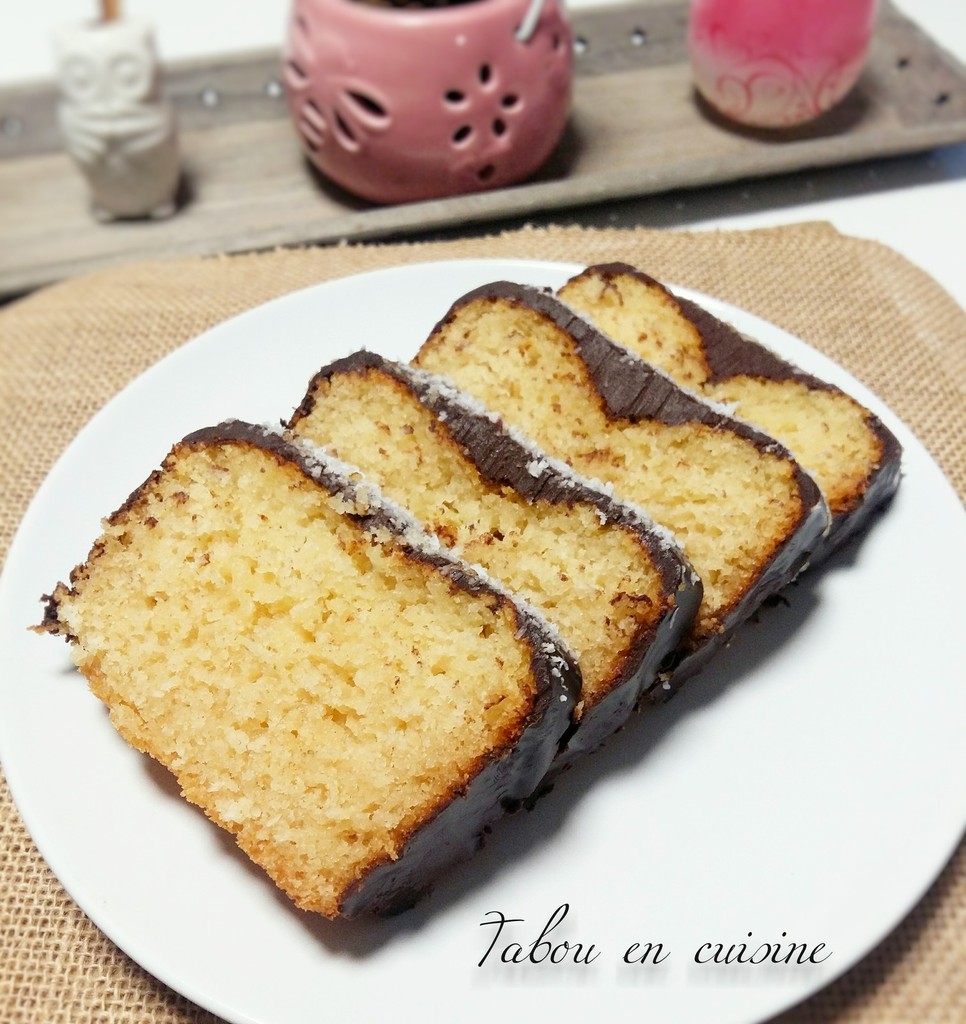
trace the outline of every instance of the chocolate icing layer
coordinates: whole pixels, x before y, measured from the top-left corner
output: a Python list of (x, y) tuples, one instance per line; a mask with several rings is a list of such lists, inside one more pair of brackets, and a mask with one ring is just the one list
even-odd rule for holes
[[(584, 273), (592, 273), (605, 279), (629, 276), (661, 291), (677, 306), (698, 332), (702, 343), (702, 353), (709, 371), (708, 384), (715, 384), (737, 377), (751, 377), (778, 382), (793, 381), (811, 390), (844, 393), (838, 387), (802, 370), (758, 342), (748, 337), (695, 302), (677, 294), (649, 275), (626, 263), (612, 262), (592, 266)], [(901, 477), (901, 446), (893, 433), (870, 410), (865, 410), (867, 426), (875, 437), (880, 449), (878, 463), (850, 508), (833, 515), (831, 528), (824, 542), (813, 554), (812, 563), (816, 563), (865, 527), (870, 518), (893, 497)]]
[[(644, 523), (641, 513), (577, 476), (567, 467), (539, 449), (537, 445), (517, 435), (494, 413), (469, 407), (477, 400), (462, 394), (449, 380), (398, 363), (368, 351), (361, 351), (327, 365), (313, 378), (312, 392), (316, 383), (346, 373), (374, 370), (392, 377), (412, 392), (420, 402), (437, 415), (440, 429), (449, 435), (486, 481), (493, 485), (510, 487), (531, 502), (540, 501), (571, 506), (579, 502), (590, 503), (599, 510), (605, 521), (618, 523), (637, 532), (648, 545), (667, 585), (674, 587), (682, 581), (681, 554), (656, 538), (653, 524)], [(315, 401), (309, 394), (288, 424), (291, 429), (314, 407)]]
[[(349, 479), (344, 466), (308, 445), (289, 442), (272, 430), (239, 421), (230, 421), (190, 433), (171, 450), (170, 460), (186, 447), (240, 446), (258, 449), (293, 467), (329, 494), (342, 496), (359, 510), (344, 513), (378, 541), (391, 534), (406, 557), (425, 564), (444, 575), (451, 586), (513, 608), (519, 635), (529, 646), (537, 695), (513, 745), (490, 751), (481, 761), (479, 771), (452, 801), (438, 808), (433, 817), (412, 831), (398, 859), (374, 865), (346, 894), (340, 913), (347, 918), (365, 912), (387, 914), (408, 908), (431, 887), (433, 880), (444, 868), (475, 853), (488, 826), (535, 793), (545, 778), (569, 723), (579, 691), (579, 674), (571, 656), (552, 629), (530, 609), (513, 600), (501, 587), (439, 548), (402, 509), (381, 498), (371, 484)], [(110, 516), (114, 522), (135, 506), (162, 470), (157, 470)], [(47, 599), (42, 631), (60, 632), (56, 596)]]
[(676, 294), (661, 282), (632, 266), (620, 261), (589, 266), (586, 272), (610, 280), (622, 276), (632, 277), (662, 292), (679, 307), (684, 315), (695, 327), (701, 337), (704, 348), (703, 354), (709, 370), (708, 383), (716, 383), (734, 376), (752, 376), (779, 381), (796, 380), (815, 388), (835, 390), (833, 386), (804, 372), (758, 343), (752, 341), (696, 303)]
[(650, 691), (656, 699), (670, 693), (679, 683), (702, 668), (717, 649), (727, 642), (732, 633), (763, 601), (789, 583), (805, 567), (829, 528), (829, 510), (815, 482), (779, 442), (748, 424), (730, 417), (725, 411), (677, 385), (661, 371), (603, 335), (593, 325), (547, 291), (500, 280), (477, 288), (458, 299), (431, 333), (426, 345), (431, 345), (436, 335), (454, 321), (461, 309), (473, 303), (510, 303), (545, 319), (565, 335), (587, 369), (599, 396), (612, 420), (642, 421), (652, 420), (671, 426), (693, 423), (732, 433), (754, 445), (760, 452), (791, 462), (802, 506), (798, 529), (775, 551), (751, 588), (725, 614), (721, 633), (697, 646), (685, 646), (680, 650), (677, 664), (667, 671), (666, 685)]
[(446, 379), (394, 362), (372, 352), (360, 351), (325, 366), (314, 376), (307, 393), (288, 425), (293, 430), (301, 419), (311, 414), (319, 385), (343, 374), (365, 374), (372, 371), (388, 375), (408, 389), (437, 419), (438, 428), (451, 439), (484, 480), (496, 487), (509, 487), (533, 504), (540, 501), (567, 506), (583, 503), (593, 505), (604, 522), (612, 523), (634, 533), (646, 547), (661, 577), (663, 595), (673, 601), (675, 607), (637, 640), (607, 695), (587, 710), (567, 735), (555, 766), (557, 770), (598, 745), (624, 723), (643, 697), (655, 686), (660, 686), (659, 669), (674, 650), (693, 619), (701, 600), (702, 587), (695, 573), (667, 532), (645, 519), (644, 514), (580, 478), (513, 430)]

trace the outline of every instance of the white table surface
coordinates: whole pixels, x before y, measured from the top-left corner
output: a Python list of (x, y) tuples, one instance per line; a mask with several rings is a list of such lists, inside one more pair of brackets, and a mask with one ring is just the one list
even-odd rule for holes
[[(707, 228), (751, 228), (820, 219), (829, 221), (845, 234), (880, 240), (924, 268), (966, 307), (966, 144), (915, 155), (652, 197), (579, 211), (557, 211), (549, 220), (601, 225)], [(289, 4), (286, 0), (126, 0), (125, 13), (152, 21), (164, 60), (241, 52), (281, 44)], [(96, 0), (36, 0), (28, 4), (0, 0), (0, 88), (51, 76), (50, 32), (55, 25), (92, 16), (98, 8)], [(894, 0), (895, 5), (966, 65), (966, 0)], [(570, 10), (612, 4), (616, 0), (570, 0)]]

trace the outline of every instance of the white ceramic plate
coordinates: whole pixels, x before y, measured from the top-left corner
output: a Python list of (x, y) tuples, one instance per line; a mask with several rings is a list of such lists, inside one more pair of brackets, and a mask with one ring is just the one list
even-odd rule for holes
[[(773, 326), (712, 299), (700, 300), (805, 368), (844, 386), (880, 414), (906, 447), (899, 497), (867, 537), (789, 590), (788, 605), (771, 608), (668, 706), (636, 723), (571, 773), (533, 810), (502, 823), (479, 858), (450, 875), (419, 908), (392, 921), (333, 924), (296, 911), (203, 815), (182, 801), (166, 773), (122, 743), (70, 662), (65, 644), (27, 632), (42, 614), (38, 598), (85, 556), (102, 516), (120, 503), (185, 432), (232, 415), (262, 422), (288, 416), (317, 367), (360, 346), (408, 359), (453, 299), (477, 284), (503, 277), (545, 286), (561, 283), (574, 267), (519, 260), (412, 265), (324, 284), (271, 303), (207, 332), (141, 376), (84, 428), (39, 491), (13, 544), (0, 586), (4, 670), (0, 684), (0, 753), (13, 794), (42, 853), (74, 899), (119, 946), (168, 985), (231, 1022), (317, 1024), (318, 1020), (472, 1022), (540, 1019), (744, 1023), (760, 1020), (813, 993), (869, 951), (917, 901), (955, 848), (966, 819), (966, 692), (959, 654), (966, 534), (960, 502), (911, 432), (840, 367)], [(751, 952), (765, 943), (796, 944), (792, 963), (698, 963), (715, 948), (746, 942)], [(568, 909), (533, 958), (553, 947), (564, 962), (511, 962), (514, 942), (525, 955), (559, 907)], [(656, 942), (647, 964), (623, 962), (628, 948)], [(512, 920), (497, 937), (498, 913)]]

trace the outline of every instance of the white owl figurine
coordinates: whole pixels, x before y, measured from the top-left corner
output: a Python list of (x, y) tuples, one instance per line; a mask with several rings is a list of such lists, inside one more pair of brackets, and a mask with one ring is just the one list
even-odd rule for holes
[(167, 216), (175, 211), (181, 172), (174, 108), (162, 97), (159, 66), (150, 27), (128, 19), (90, 23), (61, 29), (53, 38), (61, 92), (59, 119), (66, 147), (89, 183), (93, 213), (101, 220)]

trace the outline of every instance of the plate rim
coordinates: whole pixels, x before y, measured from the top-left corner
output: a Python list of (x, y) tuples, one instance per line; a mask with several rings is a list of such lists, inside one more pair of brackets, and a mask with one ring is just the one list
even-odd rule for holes
[[(182, 343), (137, 375), (88, 419), (54, 462), (29, 503), (11, 541), (0, 579), (0, 607), (6, 607), (4, 580), (9, 576), (9, 567), (24, 557), (20, 550), (26, 526), (37, 508), (47, 501), (48, 491), (56, 486), (59, 467), (75, 458), (75, 453), (104, 420), (112, 418), (118, 405), (142, 388), (150, 388), (160, 366), (173, 367), (185, 359), (191, 360), (201, 345), (217, 345), (222, 333), (236, 331), (240, 321), (253, 322), (253, 318), (271, 317), (275, 308), (293, 301), (312, 302), (318, 292), (340, 286), (350, 280), (374, 280), (403, 271), (420, 274), (455, 265), (501, 269), (501, 276), (508, 276), (507, 271), (531, 272), (535, 269), (561, 275), (577, 272), (585, 264), (543, 260), (489, 258), (461, 260), (429, 260), (373, 269), (301, 287), (221, 321)], [(672, 291), (702, 304), (718, 317), (732, 313), (804, 349), (821, 367), (816, 376), (844, 378), (848, 383), (841, 386), (868, 407), (899, 435), (905, 452), (911, 451), (935, 468), (953, 500), (960, 505), (954, 487), (917, 436), (877, 395), (835, 360), (779, 326), (747, 310), (691, 288), (669, 285)], [(62, 851), (52, 851), (35, 838), (32, 811), (21, 804), (17, 766), (11, 775), (3, 716), (0, 716), (0, 760), (16, 807), (31, 838), (72, 900), (91, 918), (95, 925), (141, 968), (193, 1002), (232, 1021), (257, 1020), (215, 1003), (207, 996), (172, 980), (146, 957), (129, 952), (131, 942), (115, 939), (116, 930), (74, 893), (78, 887), (83, 895), (83, 883), (66, 884), (63, 877), (72, 878), (72, 870), (62, 859)], [(864, 948), (803, 996), (797, 997), (769, 1012), (779, 1012), (811, 996), (854, 967), (905, 918), (934, 883), (956, 850), (966, 825), (964, 821), (957, 840), (932, 875), (923, 880), (920, 889), (896, 915), (887, 932), (871, 937)], [(320, 346), (320, 356), (326, 357), (324, 346)], [(835, 372), (827, 375), (826, 365)]]

